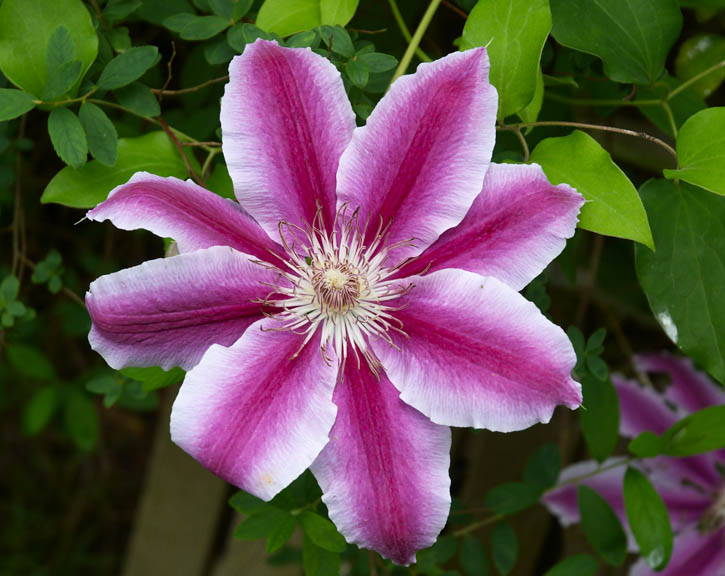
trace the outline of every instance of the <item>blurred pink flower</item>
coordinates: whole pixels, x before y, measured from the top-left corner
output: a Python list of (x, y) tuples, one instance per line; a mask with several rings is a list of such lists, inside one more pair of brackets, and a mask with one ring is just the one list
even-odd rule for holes
[[(721, 450), (688, 458), (657, 457), (637, 465), (649, 478), (667, 506), (675, 537), (672, 555), (667, 567), (661, 572), (652, 572), (642, 558), (629, 571), (633, 576), (725, 576), (725, 451)], [(635, 381), (612, 377), (620, 400), (620, 432), (623, 437), (632, 438), (647, 430), (660, 434), (684, 416), (709, 406), (725, 404), (725, 393), (694, 368), (690, 360), (663, 353), (638, 357), (635, 362), (642, 371), (669, 375), (671, 383), (662, 394), (642, 387)], [(630, 551), (637, 551), (637, 545), (627, 526), (622, 489), (625, 466), (620, 466), (579, 482), (597, 491), (611, 506), (627, 529)], [(544, 502), (565, 527), (578, 522), (577, 485), (569, 484), (545, 495)], [(559, 480), (564, 481), (595, 471), (598, 466), (593, 460), (567, 466)], [(617, 462), (614, 458), (602, 464), (607, 466)]]
[(552, 186), (538, 165), (491, 165), (498, 95), (488, 81), (488, 58), (484, 48), (452, 54), (397, 80), (362, 127), (355, 128), (355, 118), (336, 67), (309, 49), (289, 49), (259, 39), (232, 61), (221, 109), (224, 154), (239, 205), (189, 182), (139, 173), (88, 214), (89, 220), (111, 220), (119, 229), (145, 229), (176, 240), (180, 253), (97, 279), (85, 297), (93, 322), (89, 342), (113, 366), (180, 366), (189, 370), (172, 410), (171, 438), (215, 474), (259, 497), (269, 500), (309, 466), (320, 484), (330, 516), (347, 540), (375, 550), (402, 565), (414, 561), (416, 550), (432, 545), (446, 521), (450, 504), (448, 469), (451, 425), (513, 432), (549, 420), (556, 405), (580, 406), (580, 386), (569, 377), (576, 357), (566, 335), (518, 292), (561, 251), (575, 228), (582, 197), (566, 185)]

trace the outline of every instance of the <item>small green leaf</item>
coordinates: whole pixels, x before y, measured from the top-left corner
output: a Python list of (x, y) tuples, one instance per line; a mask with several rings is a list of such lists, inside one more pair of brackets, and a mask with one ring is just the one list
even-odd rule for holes
[(353, 17), (358, 6), (359, 0), (319, 0), (319, 8), (321, 16), (321, 23), (327, 25), (334, 25), (345, 26)]
[(655, 317), (671, 340), (721, 382), (725, 382), (725, 301), (722, 297), (722, 288), (725, 284), (725, 246), (722, 241), (725, 236), (725, 199), (685, 183), (676, 184), (663, 180), (651, 180), (642, 187), (641, 195), (651, 217), (654, 237), (659, 246), (656, 253), (636, 247), (635, 258), (637, 275)]
[(253, 495), (243, 491), (238, 491), (231, 497), (228, 502), (230, 506), (239, 512), (249, 515), (253, 514), (265, 508), (270, 506), (270, 504)]
[(347, 62), (345, 66), (345, 71), (347, 76), (354, 85), (360, 88), (364, 88), (367, 84), (369, 77), (369, 70), (366, 64), (363, 61), (354, 59)]
[(63, 169), (53, 178), (46, 188), (41, 198), (41, 203), (58, 203), (68, 206), (80, 208), (90, 208), (105, 200), (111, 190), (115, 187), (128, 181), (132, 175), (139, 171), (145, 171), (162, 176), (186, 177), (186, 167), (175, 146), (163, 131), (155, 131), (140, 137), (119, 139), (117, 159), (113, 167), (108, 167), (95, 160), (90, 162), (80, 170)]
[(661, 438), (656, 434), (650, 431), (646, 431), (641, 433), (629, 442), (628, 449), (633, 455), (644, 458), (650, 458), (658, 456), (663, 451), (663, 443)]
[(320, 0), (265, 0), (259, 11), (256, 22), (257, 26), (266, 31), (278, 34), (284, 37), (320, 26), (322, 23), (320, 9)]
[(24, 434), (31, 436), (37, 435), (46, 427), (56, 410), (58, 403), (58, 394), (56, 388), (50, 386), (42, 388), (35, 392), (25, 407), (23, 414), (23, 430)]
[(114, 22), (125, 19), (138, 9), (142, 4), (142, 0), (109, 0), (103, 10), (103, 17), (109, 21)]
[(582, 528), (589, 542), (595, 550), (607, 563), (617, 566), (623, 564), (627, 552), (626, 547), (627, 541), (625, 533), (618, 518), (610, 506), (602, 497), (589, 487), (580, 484), (578, 488), (578, 503)]
[(576, 130), (567, 136), (542, 140), (532, 152), (531, 161), (540, 164), (552, 184), (566, 183), (575, 188), (587, 201), (582, 207), (578, 226), (597, 233), (634, 240), (654, 249), (654, 245), (646, 213), (636, 190), (628, 178), (612, 161), (608, 153), (592, 138), (583, 132)]
[(561, 455), (558, 445), (549, 443), (541, 446), (527, 461), (524, 472), (524, 482), (540, 491), (546, 490), (555, 484), (558, 478), (561, 467)]
[(81, 0), (4, 0), (0, 6), (0, 70), (15, 85), (32, 94), (38, 95), (42, 94), (49, 77), (49, 71), (46, 60), (48, 44), (55, 34), (65, 34), (56, 32), (61, 27), (65, 28), (70, 34), (75, 50), (74, 58), (82, 62), (81, 76), (86, 72), (96, 57), (98, 48), (98, 37), (87, 8)]
[(537, 83), (537, 77), (540, 73), (539, 63), (544, 43), (550, 32), (552, 23), (548, 0), (479, 0), (469, 15), (464, 26), (461, 47), (466, 49), (478, 46), (486, 46), (491, 61), (490, 81), (496, 87), (499, 97), (498, 118), (502, 119), (518, 112), (528, 105), (534, 99)]
[(274, 37), (254, 25), (247, 23), (242, 24), (236, 24), (227, 31), (227, 41), (231, 47), (241, 54), (244, 50), (246, 45), (252, 43), (259, 38), (271, 41)]
[(84, 102), (79, 109), (79, 118), (85, 131), (89, 149), (94, 158), (107, 166), (111, 166), (115, 163), (117, 155), (117, 134), (114, 125), (100, 107), (92, 103)]
[(591, 556), (585, 554), (581, 554), (569, 557), (558, 563), (545, 573), (544, 576), (595, 576), (598, 568), (598, 562)]
[(32, 380), (43, 381), (52, 381), (56, 379), (55, 371), (51, 363), (41, 351), (36, 348), (22, 344), (11, 344), (6, 346), (5, 353), (8, 361), (17, 373)]
[(524, 482), (508, 482), (494, 487), (487, 493), (485, 501), (486, 506), (496, 513), (506, 515), (510, 515), (530, 507), (537, 503), (540, 493), (536, 487)]
[(717, 194), (725, 195), (725, 107), (713, 107), (700, 111), (687, 120), (680, 130), (677, 137), (677, 155), (680, 168), (676, 170), (663, 170), (665, 177), (669, 179), (679, 179), (701, 187)]
[(337, 530), (333, 523), (318, 515), (308, 511), (303, 511), (299, 517), (305, 534), (318, 546), (332, 552), (343, 553), (346, 547), (346, 543), (344, 538)]
[(303, 538), (302, 554), (303, 558), (303, 569), (306, 576), (339, 576), (340, 572), (340, 555), (319, 547), (305, 534)]
[(381, 53), (372, 52), (363, 54), (357, 56), (357, 60), (365, 64), (370, 72), (373, 73), (385, 72), (396, 68), (398, 64), (398, 60), (394, 57), (390, 55)]
[(174, 32), (179, 33), (189, 23), (195, 20), (198, 16), (189, 12), (181, 12), (170, 16), (163, 21), (163, 26)]
[(606, 337), (607, 332), (605, 328), (601, 327), (592, 334), (590, 336), (587, 341), (587, 351), (591, 352), (596, 350), (602, 346)]
[(320, 27), (320, 32), (322, 39), (325, 44), (333, 53), (338, 54), (346, 58), (352, 58), (355, 52), (353, 43), (349, 35), (346, 30), (338, 26), (330, 26), (324, 25)]
[(586, 364), (587, 368), (591, 374), (595, 376), (598, 380), (602, 381), (606, 381), (608, 374), (608, 368), (606, 362), (598, 356), (594, 355), (588, 355), (586, 360)]
[(601, 380), (589, 374), (583, 374), (581, 379), (583, 398), (582, 408), (579, 412), (582, 431), (590, 454), (600, 463), (610, 456), (617, 444), (619, 433), (619, 422), (620, 418), (618, 396), (610, 380)]
[(180, 368), (173, 368), (167, 371), (159, 367), (128, 367), (120, 370), (121, 374), (131, 379), (142, 383), (142, 391), (148, 392), (173, 385), (178, 384), (184, 380), (185, 372)]
[(300, 32), (292, 36), (285, 42), (288, 47), (311, 47), (316, 46), (320, 39), (316, 30), (310, 30), (306, 31)]
[(137, 82), (116, 90), (115, 89), (114, 93), (120, 104), (135, 113), (143, 116), (154, 117), (160, 115), (160, 107), (157, 99), (148, 87), (141, 83)]
[(43, 100), (50, 101), (54, 100), (70, 91), (75, 83), (79, 80), (82, 69), (82, 63), (78, 60), (64, 63), (55, 69), (51, 70), (48, 81), (42, 95)]
[(114, 90), (130, 84), (138, 79), (156, 62), (158, 55), (158, 49), (154, 46), (140, 46), (138, 47), (133, 47), (112, 59), (106, 66), (102, 72), (98, 82), (99, 88), (106, 90)]
[(230, 26), (231, 22), (218, 16), (209, 15), (205, 16), (195, 16), (186, 23), (180, 31), (180, 35), (182, 39), (193, 41), (205, 40), (214, 37)]
[(84, 130), (77, 116), (67, 108), (54, 108), (51, 112), (48, 119), (48, 130), (54, 149), (58, 155), (65, 163), (74, 168), (79, 168), (85, 165), (88, 148)]
[(677, 457), (685, 457), (713, 451), (725, 448), (725, 404), (716, 406), (711, 406), (689, 415), (680, 420), (662, 434), (663, 449), (661, 453)]
[(489, 561), (488, 556), (482, 543), (478, 539), (468, 534), (461, 539), (461, 548), (459, 556), (460, 563), (466, 576), (488, 576), (489, 572)]
[(288, 515), (271, 531), (266, 540), (266, 550), (267, 554), (272, 554), (281, 548), (289, 539), (294, 531), (296, 524), (294, 517)]
[(615, 82), (651, 84), (662, 74), (668, 52), (679, 36), (682, 25), (682, 17), (677, 0), (550, 0), (553, 23), (552, 35), (562, 45), (594, 55), (602, 59), (605, 74)]
[(92, 451), (96, 446), (100, 429), (96, 407), (86, 394), (79, 391), (73, 391), (66, 399), (64, 410), (64, 418), (65, 428), (72, 440), (80, 450), (87, 451)]
[(35, 107), (34, 101), (34, 96), (21, 90), (11, 89), (0, 89), (0, 122), (11, 120), (22, 115), (31, 110)]
[(65, 26), (61, 25), (53, 32), (49, 39), (46, 50), (46, 64), (47, 68), (50, 73), (59, 68), (64, 64), (68, 63), (76, 59), (76, 48), (70, 31)]
[(511, 526), (506, 522), (499, 522), (494, 527), (491, 534), (491, 553), (495, 567), (501, 576), (507, 576), (515, 566), (518, 554), (518, 541), (515, 533)]
[(290, 516), (288, 512), (271, 505), (260, 509), (252, 514), (235, 528), (234, 537), (243, 540), (253, 540), (263, 538), (267, 538), (275, 529), (280, 524), (286, 521), (286, 518)]
[(624, 477), (623, 489), (625, 509), (629, 525), (640, 549), (640, 553), (650, 567), (656, 571), (662, 570), (667, 564), (671, 556), (673, 544), (673, 534), (667, 509), (663, 501), (651, 483), (643, 473), (633, 467), (628, 467)]

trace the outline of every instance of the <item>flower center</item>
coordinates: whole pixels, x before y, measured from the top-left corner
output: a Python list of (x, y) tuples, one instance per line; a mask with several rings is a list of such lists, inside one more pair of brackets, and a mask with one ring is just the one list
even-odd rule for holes
[(349, 353), (355, 354), (359, 366), (361, 354), (375, 374), (379, 372), (380, 364), (368, 346), (368, 338), (381, 338), (394, 347), (389, 330), (402, 331), (402, 324), (391, 313), (398, 309), (388, 303), (411, 290), (413, 285), (390, 278), (405, 262), (393, 267), (387, 266), (386, 261), (390, 251), (408, 242), (385, 246), (386, 231), (381, 225), (369, 245), (365, 245), (365, 230), (359, 229), (357, 211), (346, 219), (346, 207), (342, 207), (335, 218), (334, 230), (329, 234), (325, 229), (319, 209), (312, 225), (304, 228), (285, 222), (279, 223), (280, 236), (287, 258), (279, 265), (257, 262), (276, 271), (280, 278), (262, 304), (279, 310), (270, 315), (280, 322), (279, 330), (291, 330), (306, 336), (298, 354), (317, 331), (321, 329), (321, 351), (326, 361), (331, 361), (327, 353), (328, 344), (332, 345), (341, 368)]
[(702, 526), (705, 531), (713, 531), (725, 525), (725, 486), (719, 493), (715, 498), (712, 505), (703, 516), (702, 521)]

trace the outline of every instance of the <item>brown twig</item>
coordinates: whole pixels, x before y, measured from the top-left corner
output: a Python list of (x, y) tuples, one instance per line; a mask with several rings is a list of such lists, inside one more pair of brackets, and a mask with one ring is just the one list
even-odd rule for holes
[[(85, 302), (81, 297), (71, 290), (64, 285), (60, 288), (62, 293), (71, 300), (78, 304), (85, 309)], [(22, 257), (23, 263), (27, 265), (30, 269), (34, 271), (37, 267), (36, 263), (35, 263), (23, 255)]]
[(193, 178), (195, 182), (201, 186), (205, 186), (203, 180), (193, 167), (187, 156), (183, 146), (169, 126), (160, 115), (158, 118), (159, 123), (163, 129), (171, 139), (181, 154), (183, 160), (188, 174)]
[[(11, 272), (22, 282), (23, 271), (24, 243), (24, 217), (22, 199), (22, 184), (21, 180), (22, 168), (22, 151), (18, 149), (16, 159), (14, 197), (14, 207), (13, 220), (11, 225), (12, 231), (12, 246), (13, 250)], [(18, 133), (18, 139), (23, 138), (25, 133), (26, 119), (26, 114), (21, 117)]]
[(186, 88), (175, 90), (167, 90), (168, 81), (161, 89), (151, 89), (153, 93), (162, 96), (178, 96), (195, 92), (213, 84), (228, 81), (229, 75), (224, 76), (208, 80), (198, 85)]
[(467, 13), (451, 2), (447, 0), (443, 0), (441, 4), (464, 19), (467, 19), (468, 15)]

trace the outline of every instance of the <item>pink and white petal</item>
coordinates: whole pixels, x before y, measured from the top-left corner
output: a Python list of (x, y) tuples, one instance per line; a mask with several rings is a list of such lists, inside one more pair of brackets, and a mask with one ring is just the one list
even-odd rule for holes
[(414, 562), (416, 552), (433, 544), (446, 522), (450, 506), (449, 452), (451, 443), (450, 429), (430, 422), (427, 418), (400, 400), (397, 392), (383, 372), (377, 379), (364, 363), (359, 369), (353, 358), (348, 357), (343, 379), (338, 382), (333, 399), (338, 408), (338, 414), (330, 436), (330, 441), (310, 468), (322, 488), (322, 498), (328, 509), (330, 518), (349, 542), (374, 550), (398, 564), (406, 565)]
[(552, 186), (539, 165), (491, 164), (486, 174), (482, 190), (459, 225), (446, 231), (423, 253), (401, 271), (401, 276), (421, 273), (429, 266), (428, 270), (434, 271), (446, 268), (456, 268), (498, 278), (516, 290), (520, 290), (542, 271), (565, 248), (566, 240), (574, 234), (580, 208), (584, 202), (583, 197), (572, 188), (564, 184)]
[(113, 189), (106, 200), (87, 213), (87, 219), (95, 221), (110, 220), (116, 227), (125, 230), (146, 229), (159, 236), (174, 238), (181, 253), (215, 246), (228, 246), (259, 258), (268, 259), (270, 250), (281, 254), (282, 250), (238, 204), (218, 196), (192, 182), (170, 177), (166, 178), (139, 171), (127, 183)]
[(401, 392), (401, 398), (437, 423), (456, 426), (470, 426), (505, 432), (524, 429), (538, 422), (548, 422), (556, 406), (562, 404), (573, 409), (581, 404), (581, 386), (569, 376), (576, 362), (574, 350), (564, 332), (544, 317), (535, 305), (499, 280), (460, 270), (450, 269), (400, 281), (413, 283), (415, 288), (394, 302), (402, 309), (394, 312), (407, 336), (390, 332), (395, 348), (382, 339), (371, 339), (371, 346), (382, 362), (391, 381)]
[(278, 223), (283, 220), (299, 226), (312, 223), (319, 206), (328, 229), (332, 225), (336, 201), (335, 191), (338, 162), (355, 128), (355, 115), (347, 98), (339, 72), (328, 60), (307, 49), (282, 48), (276, 43), (259, 39), (232, 60), (229, 70), (230, 76), (221, 104), (221, 121), (223, 137), (223, 151), (239, 202), (273, 238), (278, 234)]
[(262, 307), (252, 300), (265, 298), (270, 289), (261, 282), (273, 282), (276, 278), (272, 272), (250, 261), (249, 256), (227, 247), (213, 247), (164, 259), (151, 260), (138, 266), (100, 277), (91, 284), (86, 296), (86, 305), (93, 323), (89, 336), (91, 347), (102, 355), (112, 368), (118, 369), (128, 366), (160, 366), (167, 370), (176, 365), (188, 369), (197, 364), (206, 350), (213, 344), (232, 345), (249, 325), (262, 317)]
[(319, 336), (315, 337), (301, 349), (305, 336), (289, 331), (276, 331), (277, 321), (265, 319), (253, 324), (231, 348), (215, 345), (208, 350), (199, 364), (187, 374), (173, 406), (171, 417), (171, 439), (209, 470), (232, 484), (265, 500), (270, 500), (312, 464), (327, 442), (337, 411), (332, 399), (337, 372), (336, 362), (326, 362), (321, 353)]
[(681, 533), (675, 536), (673, 549), (670, 561), (665, 569), (659, 572), (653, 572), (642, 558), (631, 567), (630, 576), (725, 576), (725, 528), (709, 532), (701, 532), (694, 523)]
[(368, 241), (372, 240), (380, 224), (389, 225), (388, 244), (415, 239), (415, 246), (403, 246), (393, 251), (391, 261), (395, 264), (426, 249), (446, 230), (460, 223), (481, 190), (494, 145), (497, 96), (495, 89), (488, 83), (489, 61), (484, 47), (450, 54), (434, 62), (420, 64), (416, 73), (397, 79), (369, 117), (365, 126), (356, 128), (350, 144), (342, 156), (337, 176), (338, 205), (347, 204), (353, 209), (360, 207), (361, 218), (368, 221)]
[(671, 378), (671, 385), (666, 388), (664, 395), (667, 399), (687, 413), (698, 411), (709, 406), (725, 404), (725, 392), (715, 384), (703, 373), (698, 371), (689, 358), (676, 356), (668, 353), (637, 356), (636, 361), (639, 369), (647, 372), (668, 374)]
[(629, 438), (633, 438), (645, 431), (649, 431), (660, 434), (672, 425), (685, 414), (680, 411), (676, 411), (667, 405), (662, 395), (650, 388), (645, 388), (633, 380), (625, 379), (613, 374), (612, 379), (619, 398), (620, 410), (620, 435)]

